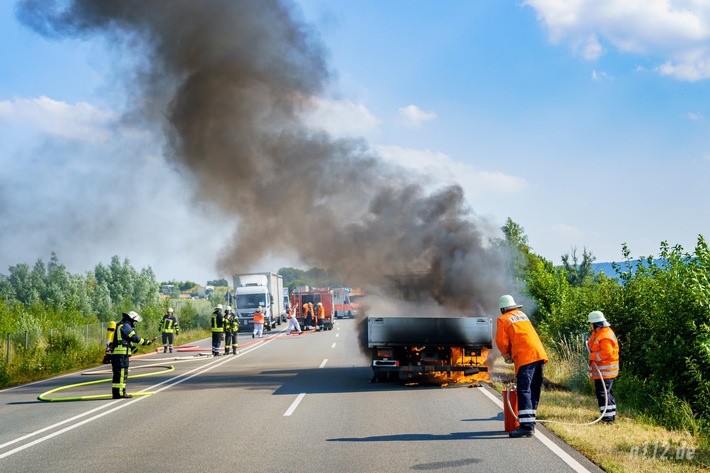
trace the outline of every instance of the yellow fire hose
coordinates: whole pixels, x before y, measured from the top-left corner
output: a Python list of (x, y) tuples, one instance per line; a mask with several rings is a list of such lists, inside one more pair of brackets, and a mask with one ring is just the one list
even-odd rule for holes
[[(75, 401), (101, 399), (108, 399), (112, 398), (112, 393), (105, 394), (56, 398), (52, 398), (46, 397), (52, 394), (61, 391), (74, 388), (102, 383), (112, 382), (112, 378), (103, 379), (63, 386), (50, 390), (38, 396), (38, 400), (46, 402)], [(134, 375), (129, 378), (133, 379), (157, 375), (174, 371), (175, 367), (171, 365), (167, 366), (163, 365), (166, 369), (158, 371), (135, 375)], [(131, 396), (149, 396), (155, 394), (154, 392), (132, 392)]]
[[(608, 406), (608, 396), (605, 388), (605, 403), (604, 408), (599, 417), (593, 421), (585, 423), (581, 423), (567, 422), (552, 420), (536, 420), (536, 422), (543, 423), (550, 423), (570, 425), (582, 425), (582, 426), (595, 424), (601, 420), (607, 412)], [(510, 412), (517, 422), (519, 419), (515, 412), (512, 408), (510, 401), (509, 390), (508, 390), (505, 397), (506, 405)], [(601, 372), (598, 367), (596, 363), (592, 361), (592, 363), (598, 374), (601, 380), (603, 378)]]

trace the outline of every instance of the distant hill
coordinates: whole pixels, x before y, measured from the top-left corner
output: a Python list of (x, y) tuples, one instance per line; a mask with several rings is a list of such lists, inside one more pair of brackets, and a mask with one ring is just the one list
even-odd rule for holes
[[(600, 263), (593, 263), (592, 265), (594, 272), (598, 274), (600, 273), (612, 278), (618, 279), (618, 275), (612, 266), (615, 263), (611, 262), (604, 262)], [(633, 260), (629, 262), (620, 262), (616, 263), (623, 271), (627, 271), (630, 268), (634, 268), (639, 264), (639, 260)], [(657, 259), (653, 261), (659, 265), (663, 263), (663, 259)], [(647, 260), (642, 260), (641, 262), (644, 266), (648, 266)]]

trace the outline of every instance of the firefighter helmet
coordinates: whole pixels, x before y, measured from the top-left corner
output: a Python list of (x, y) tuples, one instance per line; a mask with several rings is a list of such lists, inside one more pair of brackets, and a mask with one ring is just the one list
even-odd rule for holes
[(223, 308), (222, 304), (218, 304), (215, 309), (216, 310), (222, 310)]
[(588, 322), (591, 323), (596, 324), (594, 323), (599, 323), (606, 324), (603, 326), (607, 326), (609, 325), (602, 311), (593, 311), (588, 314)]
[(499, 300), (499, 308), (506, 311), (522, 307), (522, 305), (516, 304), (514, 298), (510, 295), (502, 295)]
[(230, 311), (232, 310), (231, 306), (227, 306), (226, 309), (226, 311)]
[(318, 307), (322, 307), (322, 303), (320, 302), (318, 303), (317, 304)]
[(169, 313), (173, 313), (173, 308), (168, 308), (167, 311)]
[(131, 311), (123, 314), (126, 316), (130, 319), (135, 322), (140, 322), (142, 321), (142, 317), (137, 313), (135, 311)]

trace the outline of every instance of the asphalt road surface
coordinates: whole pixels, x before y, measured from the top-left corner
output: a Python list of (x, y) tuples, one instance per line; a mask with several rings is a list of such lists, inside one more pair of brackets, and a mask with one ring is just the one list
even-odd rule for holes
[[(253, 340), (250, 334), (240, 334), (240, 354), (210, 357), (209, 339), (172, 354), (157, 353), (132, 359), (130, 375), (158, 373), (173, 365), (173, 371), (128, 380), (128, 392), (148, 391), (155, 394), (119, 400), (110, 399), (54, 402), (40, 402), (36, 397), (54, 388), (110, 378), (110, 365), (0, 391), (0, 472), (93, 472), (300, 472), (317, 473), (434, 471), (439, 472), (534, 472), (601, 471), (542, 427), (533, 438), (509, 439), (503, 428), (501, 397), (488, 387), (407, 386), (399, 383), (370, 383), (369, 358), (358, 347), (358, 321), (341, 319), (331, 331), (286, 336), (282, 331), (265, 332), (264, 338)], [(111, 381), (54, 392), (49, 398), (84, 396), (109, 393)]]

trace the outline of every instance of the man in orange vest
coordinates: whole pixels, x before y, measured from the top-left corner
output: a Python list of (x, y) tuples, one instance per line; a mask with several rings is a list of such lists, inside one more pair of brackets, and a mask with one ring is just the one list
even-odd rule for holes
[(501, 314), (497, 321), (496, 345), (507, 363), (515, 363), (518, 403), (518, 418), (520, 426), (508, 434), (510, 438), (531, 437), (535, 431), (536, 412), (539, 401), (543, 378), (543, 367), (547, 360), (547, 356), (538, 335), (526, 314), (520, 309), (523, 305), (517, 305), (511, 295), (502, 295), (499, 300), (499, 306)]
[[(315, 317), (316, 331), (325, 330), (325, 310), (322, 303), (318, 301), (317, 306), (317, 311)], [(319, 326), (317, 321), (321, 321), (321, 325)]]
[(601, 421), (608, 424), (614, 423), (616, 412), (616, 406), (612, 388), (613, 382), (619, 372), (619, 344), (615, 335), (604, 315), (601, 311), (593, 311), (588, 314), (588, 319), (592, 333), (591, 338), (586, 342), (589, 349), (589, 368), (588, 375), (590, 379), (594, 380), (596, 394), (600, 411), (604, 413)]
[(252, 334), (252, 339), (258, 334), (258, 338), (262, 338), (264, 323), (265, 318), (261, 307), (260, 305), (253, 314), (253, 318), (254, 330)]

